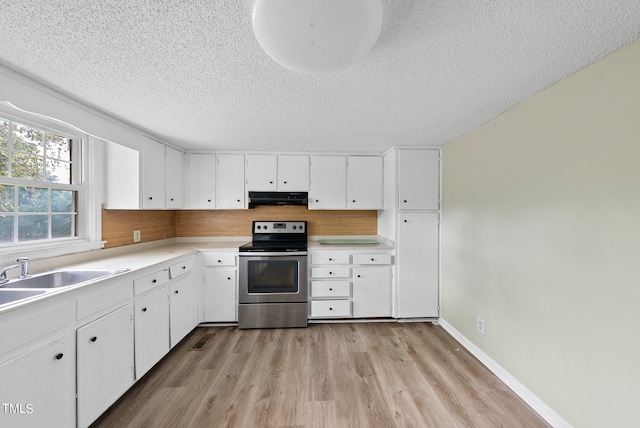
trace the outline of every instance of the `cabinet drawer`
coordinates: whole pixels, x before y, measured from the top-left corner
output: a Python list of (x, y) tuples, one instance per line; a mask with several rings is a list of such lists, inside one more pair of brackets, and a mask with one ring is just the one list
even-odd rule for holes
[(311, 260), (312, 264), (349, 264), (349, 254), (331, 253), (319, 253), (311, 255)]
[(194, 258), (189, 258), (178, 263), (174, 264), (169, 267), (169, 273), (171, 280), (192, 271), (194, 267)]
[(350, 278), (351, 269), (348, 267), (315, 267), (311, 269), (312, 278)]
[(87, 293), (77, 299), (76, 303), (77, 319), (81, 320), (91, 315), (91, 319), (96, 319), (123, 305), (126, 301), (132, 297), (132, 290), (131, 281), (123, 280), (118, 280), (114, 281), (107, 281), (87, 291)]
[(324, 298), (347, 297), (351, 297), (350, 286), (350, 281), (312, 281), (311, 292), (311, 296), (315, 298)]
[(386, 264), (392, 264), (392, 258), (391, 254), (353, 254), (353, 264), (356, 265)]
[(236, 266), (236, 254), (212, 253), (203, 253), (204, 266), (208, 267), (219, 266)]
[(334, 300), (312, 301), (311, 304), (311, 317), (324, 317), (322, 318), (335, 317), (340, 318), (351, 317), (351, 301), (347, 299), (343, 299), (339, 300)]
[(169, 272), (167, 268), (163, 270), (154, 272), (145, 276), (139, 278), (133, 281), (134, 285), (134, 294), (139, 295), (154, 288), (168, 283), (169, 279)]
[(33, 348), (54, 335), (68, 329), (74, 319), (74, 302), (71, 298), (64, 302), (53, 303), (45, 300), (34, 305), (27, 310), (9, 312), (0, 316), (0, 360), (3, 360), (24, 351), (24, 347)]

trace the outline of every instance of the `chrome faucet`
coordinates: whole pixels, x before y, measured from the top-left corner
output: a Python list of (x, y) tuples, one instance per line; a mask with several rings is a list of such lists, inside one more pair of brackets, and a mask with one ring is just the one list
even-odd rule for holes
[(17, 261), (19, 264), (12, 265), (4, 268), (0, 271), (0, 284), (7, 283), (9, 280), (6, 273), (9, 270), (14, 268), (21, 267), (21, 273), (20, 278), (25, 278), (29, 277), (29, 258), (18, 258)]
[(15, 264), (2, 269), (0, 272), (0, 284), (3, 284), (8, 282), (9, 280), (6, 275), (6, 272), (11, 269), (19, 267), (21, 265)]

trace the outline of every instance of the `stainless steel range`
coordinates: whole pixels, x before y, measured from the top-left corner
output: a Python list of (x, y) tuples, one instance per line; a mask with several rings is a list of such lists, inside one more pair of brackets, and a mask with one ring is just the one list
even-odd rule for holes
[(254, 221), (252, 227), (252, 242), (239, 247), (239, 286), (238, 327), (242, 329), (255, 328), (272, 328), (307, 327), (308, 282), (307, 277), (307, 221)]

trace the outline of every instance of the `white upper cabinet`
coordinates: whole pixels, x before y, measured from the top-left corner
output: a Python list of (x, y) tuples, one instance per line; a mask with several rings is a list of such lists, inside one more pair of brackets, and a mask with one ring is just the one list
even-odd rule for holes
[(309, 209), (346, 209), (346, 156), (335, 156), (313, 155), (311, 159), (310, 172)]
[(165, 207), (171, 209), (183, 208), (184, 202), (184, 153), (168, 146), (165, 149), (165, 170), (166, 174), (165, 189), (166, 196)]
[(309, 190), (309, 155), (278, 155), (278, 190), (288, 191), (305, 192)]
[(246, 180), (247, 190), (274, 191), (277, 189), (277, 175), (278, 159), (276, 155), (248, 154), (246, 157)]
[(140, 209), (140, 193), (139, 189), (140, 179), (140, 168), (139, 151), (114, 143), (106, 141), (102, 141), (104, 146), (106, 194), (105, 195), (105, 208), (110, 209)]
[(211, 209), (215, 208), (215, 184), (216, 180), (215, 173), (216, 169), (215, 154), (189, 154), (188, 161), (188, 181), (187, 185), (189, 198), (189, 203), (188, 207), (192, 209)]
[(270, 191), (298, 191), (303, 192), (309, 189), (309, 155), (281, 155), (259, 154), (248, 154), (246, 157), (246, 178), (247, 190)]
[(174, 209), (183, 208), (184, 188), (184, 153), (146, 137), (143, 137), (142, 170), (142, 201), (141, 205), (143, 209), (161, 209), (165, 208)]
[(245, 162), (243, 154), (219, 154), (217, 157), (216, 180), (217, 209), (242, 209), (246, 207), (245, 200)]
[(383, 158), (378, 156), (349, 156), (347, 170), (347, 209), (373, 210), (383, 209)]
[(143, 136), (142, 172), (143, 176), (142, 185), (143, 189), (142, 194), (142, 208), (147, 209), (161, 209), (165, 207), (165, 145)]
[(402, 149), (398, 151), (398, 208), (402, 210), (439, 210), (439, 150), (422, 150)]

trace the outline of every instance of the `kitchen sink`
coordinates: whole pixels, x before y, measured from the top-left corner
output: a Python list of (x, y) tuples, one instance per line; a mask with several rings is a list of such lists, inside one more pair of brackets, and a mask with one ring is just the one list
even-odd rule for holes
[(15, 302), (42, 294), (46, 293), (46, 290), (32, 290), (12, 289), (8, 289), (4, 290), (0, 288), (0, 306), (6, 304)]
[(66, 287), (114, 275), (127, 271), (129, 269), (94, 269), (90, 270), (72, 269), (43, 273), (26, 278), (17, 278), (5, 284), (0, 285), (0, 290), (5, 289), (48, 289)]

